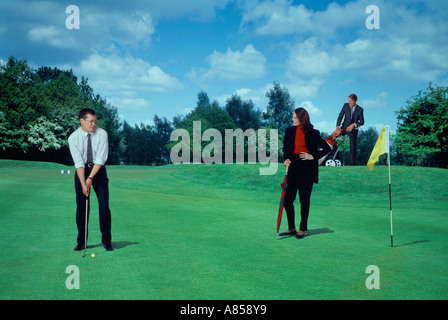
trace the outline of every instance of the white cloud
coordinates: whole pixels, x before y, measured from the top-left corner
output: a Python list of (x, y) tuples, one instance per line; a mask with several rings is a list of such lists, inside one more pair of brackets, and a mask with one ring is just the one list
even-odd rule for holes
[[(314, 12), (311, 18), (313, 27), (313, 32), (321, 37), (332, 37), (340, 31), (351, 27), (361, 32), (365, 27), (365, 19), (369, 16), (365, 14), (365, 10), (368, 5), (372, 4), (370, 0), (359, 0), (345, 3), (346, 4), (341, 5), (335, 2), (331, 2), (325, 10)], [(377, 6), (383, 7), (381, 0), (376, 1)]]
[(93, 3), (79, 4), (80, 16), (80, 29), (76, 30), (68, 30), (65, 25), (65, 20), (70, 16), (65, 13), (65, 7), (61, 7), (59, 3), (45, 2), (35, 2), (28, 4), (22, 4), (21, 10), (24, 15), (29, 15), (33, 17), (33, 23), (27, 22), (24, 24), (23, 29), (27, 30), (26, 36), (30, 41), (59, 49), (69, 49), (84, 53), (88, 53), (89, 49), (101, 50), (105, 47), (115, 43), (119, 45), (133, 47), (146, 46), (150, 44), (153, 35), (155, 31), (155, 22), (150, 12), (136, 8), (132, 10), (126, 9), (121, 10), (113, 5), (106, 7)]
[(228, 80), (251, 79), (258, 79), (266, 74), (266, 58), (250, 44), (245, 47), (243, 51), (233, 51), (229, 48), (225, 53), (214, 51), (211, 55), (206, 58), (209, 65), (209, 69), (192, 70), (187, 76), (194, 81), (204, 82), (214, 80)]
[(115, 1), (107, 2), (107, 6), (113, 6), (114, 9), (126, 10), (130, 8), (138, 8), (145, 11), (150, 12), (158, 19), (176, 19), (186, 17), (195, 21), (206, 21), (216, 17), (216, 10), (224, 8), (227, 3), (232, 0), (190, 0), (186, 1), (172, 0), (166, 0), (162, 1), (158, 0), (128, 0), (126, 1)]
[(447, 8), (445, 1), (434, 1), (441, 5), (419, 1), (386, 2), (381, 0), (376, 3), (380, 10), (381, 20), (380, 30), (368, 30), (365, 26), (365, 19), (369, 16), (365, 12), (366, 7), (371, 4), (369, 0), (359, 0), (340, 4), (332, 2), (324, 10), (314, 11), (288, 0), (271, 0), (265, 1), (247, 0), (240, 2), (243, 14), (241, 29), (245, 32), (253, 31), (259, 35), (284, 35), (295, 34), (304, 35), (306, 38), (291, 45), (288, 59), (285, 64), (286, 70), (285, 74), (289, 82), (296, 87), (290, 90), (305, 99), (310, 99), (317, 93), (320, 87), (333, 77), (343, 71), (345, 79), (349, 73), (351, 81), (356, 81), (361, 78), (375, 81), (416, 82), (436, 81), (445, 79), (448, 68), (448, 61), (446, 53), (448, 51), (446, 13), (436, 8)]
[[(83, 32), (84, 39), (89, 41), (90, 46), (94, 48), (100, 49), (102, 45), (114, 42), (123, 45), (133, 46), (144, 45), (148, 45), (155, 30), (155, 23), (150, 13), (139, 10), (130, 12), (114, 11), (105, 11), (100, 8), (95, 8), (86, 12), (82, 12), (80, 31), (88, 30), (87, 38)], [(75, 34), (73, 32), (69, 34)]]
[(318, 92), (320, 87), (324, 83), (316, 77), (313, 78), (308, 80), (299, 78), (290, 80), (291, 82), (287, 83), (286, 86), (288, 89), (290, 94), (294, 99), (299, 100), (307, 100), (315, 97)]
[(312, 118), (310, 117), (311, 122), (314, 126), (315, 129), (320, 131), (321, 132), (325, 132), (329, 134), (329, 135), (333, 133), (336, 128), (336, 119), (334, 122), (328, 121), (321, 121), (314, 123)]
[[(302, 42), (298, 43), (291, 48), (289, 58), (286, 63), (287, 68), (286, 75), (290, 82), (288, 86), (293, 94), (304, 99), (312, 99), (323, 84), (341, 72), (353, 75), (353, 77), (379, 81), (422, 82), (436, 81), (444, 78), (448, 69), (448, 61), (444, 50), (448, 50), (448, 46), (444, 44), (436, 46), (429, 43), (413, 43), (408, 39), (391, 38), (387, 41), (377, 41), (370, 39), (357, 39), (344, 45), (338, 44), (331, 45), (323, 44), (314, 38), (310, 38)], [(349, 82), (356, 82), (355, 78), (350, 78)]]
[(333, 57), (319, 45), (317, 38), (310, 38), (305, 41), (297, 44), (291, 48), (289, 58), (287, 62), (287, 71), (290, 77), (306, 78), (311, 76), (325, 76), (329, 74), (335, 66), (335, 61)]
[(239, 95), (244, 101), (252, 100), (253, 103), (260, 108), (264, 108), (267, 104), (268, 103), (268, 99), (266, 96), (266, 92), (272, 87), (272, 83), (261, 88), (257, 89), (241, 88), (235, 91), (235, 94)]
[[(255, 33), (262, 35), (273, 35), (290, 34), (311, 33), (329, 36), (334, 34), (339, 28), (357, 25), (363, 26), (364, 21), (366, 17), (364, 13), (368, 1), (362, 0), (341, 5), (334, 2), (330, 3), (326, 10), (320, 11), (315, 11), (306, 8), (303, 4), (293, 5), (291, 1), (287, 0), (255, 1), (242, 1), (243, 17), (241, 23), (241, 28), (243, 29), (253, 25)], [(356, 12), (362, 13), (357, 16)]]
[(149, 109), (151, 106), (151, 102), (141, 98), (115, 97), (113, 96), (108, 98), (108, 102), (112, 103), (111, 104), (120, 108), (120, 110), (142, 110)]
[(318, 116), (322, 115), (322, 111), (311, 102), (313, 101), (306, 100), (308, 101), (303, 101), (296, 107), (301, 107), (307, 110), (311, 117), (313, 114), (314, 116)]
[(61, 28), (57, 28), (53, 26), (38, 26), (33, 28), (28, 31), (27, 36), (30, 41), (49, 45), (54, 47), (61, 48), (74, 48), (78, 45), (74, 39), (65, 37), (64, 36)]
[(387, 98), (389, 94), (388, 92), (381, 92), (373, 99), (364, 99), (359, 101), (359, 104), (363, 106), (361, 107), (373, 109), (379, 108), (383, 108), (387, 106)]
[(267, 105), (268, 101), (266, 97), (266, 92), (272, 87), (272, 83), (260, 89), (241, 88), (230, 94), (225, 94), (217, 97), (213, 97), (213, 99), (218, 101), (221, 106), (225, 106), (227, 99), (230, 99), (233, 94), (238, 95), (244, 101), (251, 100), (254, 104), (256, 108), (263, 109)]
[(245, 2), (244, 14), (240, 25), (243, 27), (248, 24), (254, 24), (256, 33), (261, 35), (276, 34), (287, 34), (308, 31), (312, 29), (311, 21), (312, 11), (306, 9), (304, 5), (292, 6), (290, 1), (284, 0), (279, 0), (275, 1), (265, 1), (260, 3), (258, 2)]
[(130, 55), (122, 57), (116, 54), (100, 54), (95, 52), (86, 59), (81, 62), (79, 68), (74, 68), (77, 73), (87, 76), (95, 89), (103, 94), (113, 96), (119, 93), (125, 96), (131, 96), (136, 94), (134, 93), (140, 91), (165, 92), (171, 92), (184, 88), (179, 80), (166, 73), (158, 66), (153, 66), (147, 62), (141, 59), (135, 58)]

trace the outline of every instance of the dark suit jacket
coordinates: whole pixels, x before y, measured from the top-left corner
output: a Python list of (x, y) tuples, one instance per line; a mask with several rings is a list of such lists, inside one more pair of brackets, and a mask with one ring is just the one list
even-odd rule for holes
[[(313, 129), (306, 133), (305, 134), (305, 143), (309, 153), (313, 156), (314, 160), (297, 160), (300, 161), (306, 161), (311, 163), (309, 175), (313, 182), (318, 183), (318, 159), (319, 159), (331, 151), (331, 149), (327, 143), (321, 138), (318, 130)], [(294, 155), (295, 141), (295, 137), (298, 126), (291, 126), (286, 129), (284, 137), (283, 150), (283, 155), (284, 161), (289, 159), (294, 163), (294, 159), (298, 159), (298, 155)]]
[[(364, 124), (363, 109), (363, 108), (357, 105), (356, 106), (353, 116), (353, 118), (351, 118), (351, 109), (348, 103), (345, 103), (343, 106), (341, 111), (337, 119), (336, 127), (337, 126), (342, 128), (345, 131), (347, 127), (353, 123), (357, 124), (356, 125), (355, 129), (357, 130), (358, 128)], [(343, 118), (345, 119), (344, 120), (341, 127), (341, 124)]]

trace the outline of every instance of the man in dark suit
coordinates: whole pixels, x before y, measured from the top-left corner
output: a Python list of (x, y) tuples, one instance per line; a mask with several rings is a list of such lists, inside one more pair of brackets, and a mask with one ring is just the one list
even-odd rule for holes
[(350, 140), (350, 157), (351, 165), (356, 165), (357, 153), (357, 139), (359, 127), (361, 127), (364, 123), (363, 108), (357, 105), (357, 97), (354, 93), (349, 96), (349, 102), (344, 104), (340, 113), (337, 119), (336, 128), (339, 129), (342, 122), (342, 128), (347, 135), (349, 136)]

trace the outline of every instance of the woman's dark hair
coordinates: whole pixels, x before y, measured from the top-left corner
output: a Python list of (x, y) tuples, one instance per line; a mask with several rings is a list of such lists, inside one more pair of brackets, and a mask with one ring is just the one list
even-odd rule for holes
[(299, 121), (303, 132), (306, 133), (314, 128), (314, 127), (310, 122), (310, 118), (308, 113), (306, 109), (300, 107), (300, 108), (295, 109), (295, 114)]

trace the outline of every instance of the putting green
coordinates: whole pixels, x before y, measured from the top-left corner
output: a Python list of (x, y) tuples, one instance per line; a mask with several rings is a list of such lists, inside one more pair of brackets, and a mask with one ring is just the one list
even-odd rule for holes
[[(82, 259), (82, 252), (75, 252), (76, 234), (73, 168), (51, 163), (0, 160), (0, 213), (2, 253), (0, 257), (0, 299), (244, 299), (281, 300), (300, 299), (448, 299), (448, 170), (430, 168), (392, 167), (392, 200), (394, 219), (394, 247), (390, 247), (390, 228), (387, 167), (375, 167), (372, 173), (365, 167), (325, 167), (320, 169), (320, 184), (314, 185), (309, 222), (309, 236), (299, 240), (292, 237), (276, 240), (276, 221), (283, 177), (283, 165), (274, 176), (259, 176), (260, 165), (173, 165), (158, 167), (108, 166), (113, 244), (116, 250), (108, 253), (101, 245), (96, 197), (92, 195), (89, 244), (86, 257)], [(365, 282), (371, 274), (365, 271), (371, 265), (378, 266), (379, 289), (368, 289)], [(68, 289), (65, 282), (76, 274), (66, 271), (70, 265), (79, 269), (79, 289)], [(285, 213), (280, 230), (288, 228)], [(61, 170), (72, 170), (70, 175), (61, 174)]]

